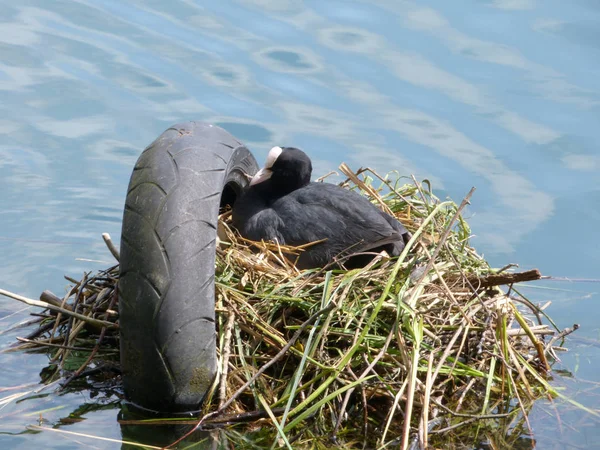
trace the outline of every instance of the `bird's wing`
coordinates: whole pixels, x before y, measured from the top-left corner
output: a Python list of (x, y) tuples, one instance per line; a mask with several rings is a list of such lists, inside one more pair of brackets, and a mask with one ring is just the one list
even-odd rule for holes
[[(294, 193), (295, 200), (301, 205), (303, 211), (310, 211), (310, 217), (306, 224), (306, 234), (314, 233), (315, 237), (326, 236), (333, 241), (352, 242), (363, 249), (376, 247), (402, 239), (402, 234), (390, 224), (384, 214), (373, 205), (364, 197), (359, 194), (328, 183), (314, 183)], [(345, 250), (345, 247), (338, 250)], [(402, 225), (397, 225), (403, 229)]]
[(280, 245), (285, 245), (286, 241), (281, 231), (284, 227), (281, 218), (272, 209), (268, 208), (255, 213), (249, 217), (241, 226), (240, 233), (248, 239), (255, 241), (259, 241), (263, 240), (268, 241), (277, 241)]
[(411, 239), (412, 235), (399, 220), (392, 216), (380, 210), (379, 211), (380, 213), (389, 224), (402, 236), (401, 243), (402, 243), (401, 248), (399, 246), (399, 250), (403, 249), (405, 244)]

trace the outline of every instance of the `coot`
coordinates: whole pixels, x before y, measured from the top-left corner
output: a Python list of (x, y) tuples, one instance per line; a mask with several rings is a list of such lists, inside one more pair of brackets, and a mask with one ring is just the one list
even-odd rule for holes
[[(306, 248), (295, 262), (299, 269), (322, 267), (339, 257), (345, 267), (361, 267), (373, 259), (373, 252), (384, 250), (393, 257), (399, 255), (411, 235), (398, 220), (381, 211), (360, 194), (329, 183), (310, 182), (312, 167), (310, 159), (302, 150), (291, 147), (274, 147), (269, 153), (264, 167), (253, 177), (247, 190), (235, 203), (233, 209), (233, 224), (243, 237), (255, 241), (277, 241), (281, 244), (297, 246), (317, 241), (325, 241)], [(357, 254), (370, 251), (371, 255)]]

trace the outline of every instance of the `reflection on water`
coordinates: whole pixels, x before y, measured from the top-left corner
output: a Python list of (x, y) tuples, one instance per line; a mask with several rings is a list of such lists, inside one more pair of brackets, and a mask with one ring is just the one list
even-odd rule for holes
[[(131, 167), (142, 149), (171, 124), (194, 118), (217, 123), (248, 144), (260, 161), (272, 145), (293, 145), (305, 148), (314, 158), (315, 173), (325, 173), (344, 160), (355, 167), (368, 165), (383, 173), (391, 169), (431, 180), (438, 191), (459, 201), (472, 185), (479, 187), (468, 213), (475, 236), (473, 243), (499, 266), (511, 261), (538, 267), (546, 274), (599, 279), (600, 255), (592, 250), (600, 223), (598, 212), (600, 160), (599, 8), (595, 1), (537, 2), (530, 0), (490, 0), (464, 3), (385, 0), (346, 2), (243, 0), (202, 4), (189, 0), (86, 1), (0, 0), (0, 193), (0, 252), (2, 259), (0, 286), (35, 298), (43, 289), (64, 292), (63, 273), (75, 275), (104, 265), (75, 259), (111, 260), (99, 236), (107, 230), (118, 241), (122, 207)], [(564, 285), (571, 292), (539, 290), (531, 292), (534, 299), (552, 298), (566, 323), (581, 322), (583, 335), (597, 338), (597, 325), (586, 311), (596, 307), (589, 285)], [(25, 355), (12, 355), (3, 360), (9, 369), (0, 374), (0, 387), (36, 381), (41, 359)], [(583, 351), (590, 362), (577, 365), (581, 377), (598, 381), (597, 350)], [(29, 420), (13, 405), (12, 431), (18, 432)], [(2, 315), (21, 308), (0, 299)], [(3, 347), (10, 344), (17, 331), (0, 336)], [(590, 435), (567, 435), (574, 442), (592, 441)], [(577, 361), (578, 350), (565, 356), (566, 366)], [(112, 415), (106, 419), (115, 437), (119, 434)], [(63, 399), (77, 405), (77, 397)], [(583, 398), (596, 408), (600, 403)]]
[(227, 130), (235, 136), (244, 136), (243, 140), (247, 142), (266, 143), (272, 140), (271, 132), (262, 126), (254, 124), (229, 122), (215, 122), (215, 124)]
[(273, 71), (299, 73), (300, 74), (314, 72), (321, 70), (320, 64), (317, 63), (315, 56), (301, 50), (295, 50), (291, 48), (269, 48), (257, 55), (258, 63)]

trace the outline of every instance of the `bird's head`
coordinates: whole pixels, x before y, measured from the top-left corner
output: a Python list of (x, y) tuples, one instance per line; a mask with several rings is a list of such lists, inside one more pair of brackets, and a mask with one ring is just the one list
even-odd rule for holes
[(312, 164), (310, 159), (302, 150), (292, 147), (273, 147), (268, 154), (264, 167), (257, 172), (250, 182), (251, 187), (269, 180), (274, 190), (283, 194), (293, 191), (309, 184), (312, 172)]

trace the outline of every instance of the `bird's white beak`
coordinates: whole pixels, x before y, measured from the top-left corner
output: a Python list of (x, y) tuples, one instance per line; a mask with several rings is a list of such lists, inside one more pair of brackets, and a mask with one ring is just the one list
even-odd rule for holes
[(250, 182), (250, 186), (258, 184), (267, 180), (272, 176), (272, 170), (267, 168), (262, 168), (254, 175)]

